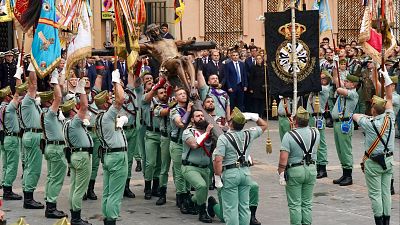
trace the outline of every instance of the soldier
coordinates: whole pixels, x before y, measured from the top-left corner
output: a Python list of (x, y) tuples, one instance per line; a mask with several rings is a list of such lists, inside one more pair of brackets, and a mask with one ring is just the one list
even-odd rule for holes
[[(251, 179), (250, 180), (249, 161), (249, 146), (254, 139), (260, 136), (267, 128), (267, 123), (254, 113), (243, 113), (238, 109), (234, 107), (231, 117), (232, 119), (229, 125), (231, 130), (227, 133), (218, 137), (217, 146), (213, 154), (214, 165), (214, 169), (216, 177), (216, 184), (217, 188), (221, 188), (221, 196), (224, 215), (224, 219), (227, 225), (234, 224), (249, 224), (251, 213), (249, 209), (249, 195)], [(256, 122), (257, 127), (251, 127), (253, 128), (242, 130), (248, 118)], [(222, 176), (223, 184), (221, 181), (221, 174)]]
[(278, 96), (281, 98), (279, 103), (278, 106), (278, 115), (279, 129), (279, 133), (281, 141), (286, 132), (290, 131), (293, 123), (291, 116), (292, 110), (292, 100), (290, 97), (286, 97)]
[(124, 91), (121, 82), (119, 70), (117, 69), (112, 72), (112, 81), (114, 85), (114, 90), (115, 100), (112, 105), (106, 92), (101, 96), (96, 96), (95, 101), (97, 101), (99, 107), (105, 108), (105, 105), (111, 105), (106, 112), (98, 115), (96, 119), (96, 132), (102, 144), (101, 159), (103, 163), (104, 178), (103, 185), (102, 210), (105, 225), (115, 225), (120, 211), (121, 202), (128, 174), (127, 140), (123, 128), (124, 125), (129, 119), (125, 116), (118, 117), (118, 114), (122, 108), (124, 101)]
[(320, 139), (319, 132), (316, 128), (311, 128), (308, 126), (309, 122), (309, 114), (301, 105), (297, 111), (295, 118), (294, 118), (298, 128), (286, 133), (281, 144), (280, 157), (278, 169), (279, 179), (279, 183), (282, 185), (286, 185), (286, 192), (288, 203), (290, 219), (290, 224), (312, 224), (312, 216), (311, 214), (313, 191), (316, 179), (316, 169), (315, 165), (316, 155)]
[(387, 72), (379, 71), (384, 78), (386, 100), (376, 96), (373, 97), (372, 108), (372, 118), (362, 114), (354, 114), (353, 119), (365, 130), (365, 153), (363, 159), (362, 167), (365, 174), (365, 178), (368, 190), (368, 194), (372, 204), (372, 208), (376, 225), (389, 225), (391, 212), (390, 181), (393, 175), (393, 152), (395, 147), (394, 140), (394, 131), (395, 115), (393, 110), (392, 99), (393, 89), (391, 86), (392, 82)]
[(14, 77), (13, 76), (15, 75), (17, 67), (17, 63), (15, 59), (14, 58), (14, 54), (12, 50), (5, 52), (5, 58), (4, 62), (0, 65), (0, 74), (3, 74), (0, 78), (1, 88), (5, 87), (10, 86), (12, 93), (15, 93), (15, 89), (16, 81)]
[(186, 181), (196, 190), (195, 194), (183, 204), (187, 204), (187, 208), (195, 206), (199, 213), (199, 221), (206, 223), (212, 223), (211, 219), (208, 215), (206, 209), (206, 203), (208, 194), (208, 190), (210, 178), (209, 179), (210, 172), (209, 168), (212, 144), (211, 132), (213, 125), (204, 120), (204, 116), (202, 110), (193, 110), (191, 121), (193, 126), (191, 126), (184, 130), (182, 136), (183, 145), (182, 162), (182, 174)]
[(352, 185), (352, 170), (353, 166), (352, 143), (351, 143), (353, 131), (353, 124), (352, 115), (356, 107), (359, 98), (356, 90), (359, 80), (358, 76), (351, 75), (347, 75), (346, 79), (339, 79), (336, 71), (334, 68), (333, 73), (333, 79), (336, 86), (337, 99), (332, 112), (332, 118), (334, 121), (334, 138), (337, 152), (343, 171), (343, 175), (338, 179), (333, 180), (333, 183), (342, 186)]
[[(325, 112), (325, 106), (328, 100), (331, 88), (330, 84), (331, 80), (331, 76), (327, 70), (322, 70), (320, 75), (321, 79), (321, 83), (322, 89), (316, 96), (315, 93), (311, 93), (307, 102), (307, 110), (311, 116), (309, 120), (309, 126), (317, 128), (320, 134), (320, 143), (318, 148), (316, 165), (317, 163), (317, 179), (327, 177), (326, 165), (328, 164), (327, 155), (327, 146), (325, 138), (325, 120), (323, 115)], [(320, 111), (315, 111), (315, 99), (318, 95), (319, 99)]]
[[(40, 120), (43, 131), (43, 139), (41, 145), (42, 150), (47, 161), (47, 176), (45, 190), (45, 198), (46, 204), (45, 217), (50, 218), (62, 218), (68, 216), (62, 211), (57, 210), (57, 199), (62, 187), (67, 170), (67, 162), (64, 156), (64, 151), (65, 143), (62, 129), (64, 120), (65, 118), (59, 109), (61, 102), (62, 95), (61, 93), (61, 89), (58, 83), (58, 79), (59, 75), (57, 70), (54, 70), (51, 76), (50, 83), (54, 85), (54, 98), (51, 105), (46, 112), (42, 112)], [(73, 108), (75, 103), (73, 99), (69, 102), (66, 102), (62, 108), (70, 107)]]
[(63, 129), (64, 135), (68, 149), (65, 151), (71, 172), (71, 180), (69, 198), (69, 202), (71, 214), (71, 225), (92, 225), (87, 221), (81, 218), (82, 199), (88, 186), (91, 174), (91, 159), (90, 155), (93, 150), (93, 140), (87, 128), (90, 123), (89, 119), (87, 119), (88, 103), (88, 98), (85, 90), (88, 80), (87, 78), (83, 78), (78, 82), (75, 92), (80, 95), (79, 97), (79, 104), (80, 106), (78, 111), (70, 110), (68, 117), (70, 120), (66, 122)]

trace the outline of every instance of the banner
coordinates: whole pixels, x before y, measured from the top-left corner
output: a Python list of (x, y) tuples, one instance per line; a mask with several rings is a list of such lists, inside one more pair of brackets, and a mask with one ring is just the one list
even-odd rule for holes
[(331, 34), (333, 29), (330, 11), (329, 4), (328, 0), (315, 0), (313, 8), (315, 10), (319, 10), (320, 19), (319, 22), (319, 31), (321, 36), (323, 35), (327, 35), (326, 32), (329, 34)]
[(296, 51), (298, 59), (298, 66), (293, 68), (292, 52), (291, 15), (290, 9), (284, 12), (265, 13), (265, 44), (268, 58), (267, 65), (271, 91), (271, 95), (293, 96), (293, 71), (297, 70), (297, 88), (299, 96), (312, 92), (319, 92), (321, 89), (320, 79), (319, 56), (319, 14), (317, 10), (301, 11), (296, 11)]
[(0, 0), (0, 22), (7, 22), (12, 21), (13, 16), (13, 12), (12, 12), (10, 4), (10, 0)]
[(175, 18), (175, 23), (179, 23), (182, 20), (184, 12), (185, 6), (185, 4), (183, 0), (175, 0), (174, 4)]

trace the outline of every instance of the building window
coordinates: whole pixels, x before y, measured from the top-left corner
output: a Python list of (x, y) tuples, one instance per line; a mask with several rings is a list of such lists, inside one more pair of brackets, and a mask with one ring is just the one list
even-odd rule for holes
[(155, 2), (145, 2), (146, 12), (146, 18), (145, 31), (149, 24), (156, 23), (154, 24), (160, 25), (167, 22), (166, 19), (166, 1), (159, 1)]

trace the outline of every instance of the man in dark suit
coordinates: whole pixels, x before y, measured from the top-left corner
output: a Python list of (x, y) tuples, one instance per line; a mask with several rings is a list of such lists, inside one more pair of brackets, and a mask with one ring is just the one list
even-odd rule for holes
[(119, 58), (119, 60), (117, 64), (117, 68), (119, 69), (120, 75), (121, 78), (125, 86), (127, 85), (128, 79), (128, 72), (127, 65), (124, 59), (123, 58)]
[(228, 91), (231, 103), (231, 108), (237, 107), (243, 111), (244, 109), (244, 94), (247, 90), (248, 84), (248, 76), (245, 68), (245, 64), (239, 60), (239, 54), (237, 51), (233, 51), (231, 55), (232, 61), (225, 65), (225, 73), (226, 87)]
[[(89, 78), (90, 84), (90, 89), (92, 89), (95, 83), (95, 82), (97, 75), (96, 68), (94, 63), (94, 59), (92, 58), (87, 58), (87, 62), (86, 66), (87, 76)], [(79, 65), (76, 67), (79, 68)], [(79, 72), (79, 69), (78, 70)]]
[[(255, 46), (250, 46), (250, 50), (251, 56), (247, 58), (246, 57), (245, 63), (246, 71), (249, 76), (252, 69), (256, 64), (256, 57), (258, 53), (258, 48)], [(250, 93), (245, 93), (245, 108), (247, 112), (250, 112), (253, 107), (252, 105), (254, 102)]]
[(169, 32), (168, 28), (168, 24), (164, 23), (165, 24), (162, 24), (160, 28), (161, 28), (162, 33), (162, 37), (165, 39), (174, 39), (174, 38)]
[(107, 59), (109, 58), (103, 57), (101, 59), (103, 62), (105, 69), (105, 76), (103, 77), (102, 90), (105, 90), (112, 91), (112, 79), (111, 74), (113, 70), (114, 72), (114, 66), (112, 62)]
[(223, 80), (221, 76), (224, 73), (221, 73), (222, 68), (222, 64), (220, 60), (220, 54), (218, 50), (213, 49), (212, 51), (211, 49), (211, 59), (213, 60), (209, 60), (208, 64), (206, 64), (203, 68), (203, 73), (206, 81), (208, 78), (211, 74), (216, 74), (221, 82)]

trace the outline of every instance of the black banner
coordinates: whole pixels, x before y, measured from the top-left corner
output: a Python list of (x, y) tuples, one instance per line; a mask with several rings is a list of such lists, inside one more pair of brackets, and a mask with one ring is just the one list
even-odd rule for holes
[[(275, 96), (280, 95), (293, 97), (293, 70), (291, 44), (292, 40), (291, 35), (291, 13), (290, 9), (284, 12), (265, 13), (265, 36), (269, 79), (271, 95)], [(319, 61), (319, 12), (316, 10), (302, 11), (296, 11), (296, 51), (298, 56), (297, 79), (297, 88), (299, 96), (312, 92), (317, 92), (321, 91)]]

